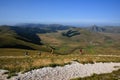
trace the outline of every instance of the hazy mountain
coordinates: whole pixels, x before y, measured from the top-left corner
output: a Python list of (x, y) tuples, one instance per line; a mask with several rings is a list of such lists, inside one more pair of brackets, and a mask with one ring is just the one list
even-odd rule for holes
[(52, 31), (61, 30), (65, 30), (70, 28), (70, 26), (66, 26), (58, 24), (31, 24), (33, 23), (29, 24), (28, 23), (24, 24), (19, 24), (14, 26), (23, 27), (30, 27), (34, 28), (47, 29)]
[(120, 26), (107, 26), (101, 27), (96, 25), (92, 25), (94, 26), (84, 28), (86, 29), (93, 32), (101, 32), (114, 33), (120, 33)]
[(98, 27), (97, 25), (94, 25), (90, 27), (85, 28), (88, 30), (95, 32), (102, 32), (106, 31), (106, 29), (102, 27)]

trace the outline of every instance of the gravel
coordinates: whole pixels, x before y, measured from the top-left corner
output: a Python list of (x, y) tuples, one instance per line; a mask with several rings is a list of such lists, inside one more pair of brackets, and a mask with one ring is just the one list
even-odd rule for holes
[(9, 70), (4, 70), (0, 69), (0, 80), (7, 80), (7, 76), (9, 75), (3, 73), (9, 72), (7, 71)]
[[(32, 70), (23, 74), (19, 73), (18, 76), (13, 77), (9, 80), (70, 80), (71, 78), (82, 77), (90, 76), (95, 73), (98, 74), (106, 73), (110, 73), (115, 70), (118, 70), (120, 67), (120, 63), (100, 63), (88, 64), (90, 63), (86, 64), (82, 64), (77, 62), (73, 62), (70, 64), (66, 65), (62, 67), (58, 66), (54, 68), (50, 67), (46, 67), (39, 69)], [(114, 66), (118, 66), (119, 67), (114, 67)], [(1, 74), (1, 70), (0, 73)], [(1, 78), (1, 75), (0, 76)], [(1, 80), (3, 79), (0, 79)]]

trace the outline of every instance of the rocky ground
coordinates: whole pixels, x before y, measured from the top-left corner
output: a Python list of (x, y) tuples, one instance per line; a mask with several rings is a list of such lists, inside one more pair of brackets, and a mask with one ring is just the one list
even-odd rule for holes
[[(63, 66), (63, 67), (58, 66), (54, 68), (50, 67), (46, 67), (39, 69), (32, 70), (23, 74), (19, 73), (18, 76), (13, 77), (10, 79), (8, 80), (68, 80), (72, 78), (81, 77), (91, 76), (91, 75), (95, 73), (98, 74), (106, 73), (110, 73), (114, 70), (118, 70), (120, 67), (120, 63), (100, 63), (88, 64), (90, 63), (86, 64), (81, 64), (77, 62), (72, 62), (71, 64)], [(6, 80), (6, 75), (2, 75), (2, 74), (7, 71), (3, 70), (0, 70), (0, 80)], [(118, 67), (113, 67), (116, 66)]]

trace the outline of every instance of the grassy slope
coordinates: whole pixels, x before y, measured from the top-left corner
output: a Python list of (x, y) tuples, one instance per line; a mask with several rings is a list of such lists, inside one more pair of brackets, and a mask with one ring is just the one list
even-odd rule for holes
[(50, 51), (50, 48), (47, 47), (43, 45), (35, 44), (31, 42), (29, 42), (25, 40), (24, 39), (22, 36), (17, 35), (15, 31), (10, 29), (10, 27), (6, 26), (2, 27), (0, 27), (0, 47), (3, 48), (11, 48), (26, 49), (40, 50), (43, 51)]
[(75, 53), (73, 54), (79, 53), (79, 48), (83, 48), (84, 53), (87, 54), (119, 54), (120, 52), (120, 41), (119, 43), (120, 37), (119, 39), (120, 34), (118, 33), (97, 33), (88, 31), (83, 29), (78, 28), (74, 28), (68, 29), (70, 30), (74, 30), (80, 32), (80, 35), (78, 35), (70, 37), (63, 36), (62, 33), (68, 31), (68, 30), (60, 30), (57, 32), (47, 33), (42, 34), (38, 34), (38, 35), (40, 38), (42, 43), (46, 44), (44, 45), (40, 45), (32, 43), (33, 42), (25, 41), (24, 39), (20, 39), (24, 37), (18, 35), (15, 31), (10, 29), (10, 27), (0, 27), (0, 47), (15, 48), (30, 49), (34, 49), (43, 51), (47, 51), (50, 52), (51, 50), (50, 45), (53, 48), (55, 48), (54, 53), (66, 54), (69, 53)]
[[(43, 44), (44, 42), (46, 46), (45, 46), (41, 46), (28, 42), (21, 40), (16, 38), (17, 35), (13, 32), (15, 31), (10, 31), (9, 35), (8, 33), (7, 33), (3, 35), (0, 35), (0, 45), (9, 45), (7, 44), (14, 45), (24, 45), (37, 50), (32, 50), (8, 48), (1, 48), (0, 51), (0, 56), (5, 56), (7, 57), (0, 57), (0, 69), (6, 69), (10, 70), (11, 73), (9, 74), (21, 71), (26, 71), (45, 66), (50, 66), (63, 65), (70, 62), (70, 61), (74, 60), (78, 61), (82, 63), (88, 63), (88, 62), (92, 63), (96, 61), (97, 62), (120, 62), (120, 58), (118, 57), (100, 56), (91, 56), (79, 55), (79, 49), (75, 49), (76, 48), (80, 48), (80, 47), (84, 48), (84, 53), (89, 54), (118, 54), (120, 53), (119, 44), (119, 34), (114, 37), (115, 35), (108, 34), (104, 33), (92, 33), (88, 31), (81, 29), (73, 29), (80, 31), (80, 33), (82, 34), (71, 37), (66, 37), (61, 35), (62, 32), (66, 31), (66, 30), (55, 33), (38, 34), (42, 40)], [(50, 48), (48, 47), (47, 46), (50, 46), (55, 47), (56, 50), (54, 51), (61, 53), (61, 54), (68, 53), (72, 53), (74, 54), (64, 55), (50, 54)], [(47, 51), (48, 49), (48, 52), (42, 52), (41, 56), (39, 56), (36, 54), (40, 51), (38, 50)], [(24, 56), (24, 52), (27, 51), (30, 53), (30, 56)], [(73, 49), (74, 50), (74, 49), (76, 50), (72, 52)], [(12, 57), (8, 57), (8, 56), (10, 56)], [(43, 50), (44, 49), (46, 50)]]
[(44, 43), (55, 48), (55, 52), (56, 51), (62, 54), (67, 53), (79, 53), (79, 49), (76, 48), (84, 48), (84, 53), (89, 54), (110, 54), (108, 55), (113, 54), (119, 54), (120, 52), (120, 47), (119, 43), (120, 44), (119, 40), (120, 40), (118, 37), (120, 36), (120, 34), (115, 35), (117, 34), (103, 33), (98, 33), (90, 32), (86, 30), (78, 28), (76, 28), (71, 30), (76, 30), (80, 32), (80, 35), (78, 35), (71, 37), (62, 36), (62, 34), (61, 36), (62, 32), (66, 32), (66, 30), (64, 31), (60, 31), (56, 33), (54, 33), (40, 34), (38, 35), (42, 38), (41, 39), (43, 42)]
[(0, 37), (0, 38), (4, 40), (0, 42), (0, 46), (1, 46), (5, 45), (3, 46), (10, 48), (8, 47), (13, 47), (14, 49), (14, 47), (19, 48), (23, 49), (21, 48), (26, 49), (33, 49), (46, 51), (50, 51), (50, 49), (45, 46), (40, 45), (42, 46), (34, 44), (29, 42), (25, 42), (25, 41), (14, 38), (15, 37), (3, 36), (5, 37)]
[[(77, 61), (81, 63), (87, 63), (102, 62), (120, 62), (120, 57), (116, 56), (110, 57), (112, 56), (90, 56), (75, 54), (64, 55), (50, 54), (46, 52), (42, 52), (42, 53), (39, 57), (37, 54), (38, 51), (29, 50), (30, 56), (23, 56), (23, 51), (25, 50), (20, 50), (21, 52), (22, 53), (18, 52), (22, 55), (16, 55), (16, 54), (18, 50), (16, 50), (16, 53), (11, 53), (17, 56), (13, 56), (9, 57), (8, 56), (0, 57), (0, 69), (5, 69), (10, 71), (9, 75), (15, 74), (17, 72), (25, 72), (31, 70), (36, 69), (47, 66), (53, 66), (51, 67), (66, 65), (64, 64), (70, 63), (68, 62), (75, 60), (73, 61)], [(10, 50), (8, 49), (9, 52), (11, 52), (11, 48)]]

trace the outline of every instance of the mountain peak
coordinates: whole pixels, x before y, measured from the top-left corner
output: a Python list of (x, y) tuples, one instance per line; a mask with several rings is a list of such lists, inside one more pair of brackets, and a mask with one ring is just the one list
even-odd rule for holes
[(100, 27), (94, 24), (91, 28), (90, 30), (96, 32), (101, 32), (105, 31), (105, 28)]

